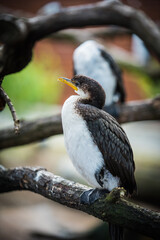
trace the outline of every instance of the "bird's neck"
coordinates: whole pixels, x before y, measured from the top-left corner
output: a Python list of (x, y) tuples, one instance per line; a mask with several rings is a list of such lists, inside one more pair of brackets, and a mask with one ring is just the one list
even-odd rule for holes
[(102, 94), (98, 92), (99, 93), (92, 93), (88, 94), (88, 97), (86, 98), (82, 98), (80, 95), (77, 101), (78, 102), (82, 104), (85, 104), (93, 106), (98, 108), (101, 109), (103, 108), (105, 101), (105, 96), (102, 91)]
[(86, 91), (86, 92), (80, 89), (77, 91), (76, 92), (79, 96), (78, 95), (77, 102), (78, 102), (82, 104), (85, 104), (93, 106), (98, 108), (101, 109), (103, 108), (105, 101), (105, 96), (106, 98), (104, 90), (101, 88), (97, 90), (96, 88), (92, 87), (90, 87), (92, 88), (88, 90), (90, 91)]
[(105, 95), (104, 91), (98, 91), (94, 90), (96, 91), (92, 91), (85, 93), (81, 91), (78, 91), (76, 92), (80, 95), (73, 95), (68, 98), (65, 103), (65, 108), (70, 108), (71, 106), (75, 106), (80, 104), (80, 105), (82, 104), (83, 106), (88, 105), (96, 107), (100, 109), (102, 109), (104, 105), (105, 101)]
[(94, 99), (90, 99), (92, 98), (86, 99), (84, 99), (79, 97), (79, 99), (77, 99), (77, 103), (86, 105), (90, 105), (101, 109), (102, 107), (100, 103), (96, 101), (98, 100)]

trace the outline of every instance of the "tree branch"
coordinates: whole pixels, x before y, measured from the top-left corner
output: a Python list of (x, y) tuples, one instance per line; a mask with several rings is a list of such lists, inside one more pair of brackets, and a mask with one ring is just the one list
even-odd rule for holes
[(42, 38), (48, 34), (64, 29), (78, 27), (83, 27), (87, 25), (91, 26), (104, 25), (108, 24), (113, 25), (121, 26), (131, 30), (141, 38), (144, 40), (145, 44), (149, 47), (151, 46), (153, 52), (155, 48), (154, 39), (158, 45), (156, 48), (156, 53), (158, 49), (160, 58), (160, 46), (159, 41), (160, 37), (160, 33), (158, 28), (151, 19), (148, 18), (144, 13), (133, 8), (123, 4), (120, 1), (114, 0), (106, 2), (104, 1), (94, 4), (89, 4), (81, 6), (75, 7), (69, 7), (64, 9), (64, 10), (57, 14), (44, 17), (36, 17), (32, 18), (28, 21), (31, 31), (32, 37), (37, 40)]
[(60, 114), (52, 117), (48, 117), (31, 121), (20, 121), (20, 130), (18, 134), (14, 134), (13, 128), (8, 128), (0, 131), (0, 149), (4, 149), (10, 147), (22, 145), (38, 141), (49, 137), (55, 135), (64, 133), (62, 131), (61, 115), (60, 117)]
[(85, 5), (81, 6), (64, 8), (61, 12), (53, 15), (43, 16), (39, 16), (28, 19), (20, 18), (5, 14), (1, 14), (0, 19), (0, 27), (1, 33), (0, 38), (0, 42), (4, 44), (0, 49), (0, 78), (10, 73), (19, 71), (27, 65), (31, 59), (33, 46), (35, 42), (47, 36), (52, 33), (54, 33), (63, 29), (84, 27), (88, 26), (117, 25), (129, 29), (141, 38), (152, 53), (160, 60), (160, 32), (155, 23), (144, 14), (144, 13), (133, 8), (125, 5), (116, 0), (111, 1), (104, 1), (94, 4)]
[(2, 167), (0, 169), (0, 193), (16, 190), (28, 190), (39, 194), (47, 198), (72, 208), (80, 210), (96, 217), (104, 221), (108, 221), (119, 225), (132, 230), (135, 230), (145, 235), (152, 237), (160, 237), (160, 214), (144, 208), (128, 201), (123, 198), (125, 194), (124, 189), (115, 189), (109, 194), (108, 194), (91, 205), (87, 205), (80, 203), (80, 196), (82, 192), (89, 189), (88, 187), (65, 179), (59, 176), (56, 176), (42, 168), (36, 168), (22, 167), (11, 169), (6, 169)]
[(120, 114), (119, 119), (117, 119), (119, 123), (133, 122), (135, 121), (154, 120), (160, 120), (160, 96), (158, 96), (152, 99), (149, 99), (137, 101), (132, 101), (128, 102), (125, 104), (120, 105), (120, 111), (119, 109)]
[[(11, 147), (16, 146), (22, 145), (38, 141), (54, 135), (60, 134), (64, 133), (62, 132), (62, 128), (61, 117), (60, 114), (52, 117), (48, 117), (31, 121), (21, 121), (20, 124), (20, 130), (18, 135), (15, 135), (13, 128), (8, 128), (0, 131), (0, 149), (3, 149)], [(119, 110), (120, 114), (119, 119), (116, 119), (120, 122), (118, 123), (123, 123), (136, 121), (151, 120), (160, 120), (160, 96), (153, 99), (138, 101), (129, 102), (122, 105), (121, 105)]]
[(3, 97), (3, 99), (8, 106), (12, 116), (14, 122), (15, 132), (17, 135), (19, 131), (19, 121), (17, 117), (16, 111), (13, 105), (11, 100), (7, 94), (0, 85), (0, 95), (2, 99)]

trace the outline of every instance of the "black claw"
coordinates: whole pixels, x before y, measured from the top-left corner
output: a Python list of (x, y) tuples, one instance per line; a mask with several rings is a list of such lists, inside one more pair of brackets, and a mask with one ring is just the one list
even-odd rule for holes
[(93, 189), (86, 191), (84, 191), (80, 196), (80, 203), (90, 205), (89, 198), (89, 194), (92, 190)]
[(83, 192), (80, 197), (80, 203), (84, 204), (89, 205), (93, 204), (95, 201), (102, 197), (107, 193), (108, 193), (108, 190), (104, 189), (90, 189), (90, 190)]

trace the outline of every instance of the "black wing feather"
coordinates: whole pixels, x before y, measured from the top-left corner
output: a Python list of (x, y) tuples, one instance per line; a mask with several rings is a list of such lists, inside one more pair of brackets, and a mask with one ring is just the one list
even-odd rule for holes
[(124, 87), (122, 76), (122, 74), (121, 70), (117, 64), (113, 59), (110, 54), (109, 54), (104, 50), (106, 49), (100, 48), (99, 49), (101, 53), (101, 56), (108, 62), (113, 72), (116, 77), (117, 81), (116, 92), (120, 93), (120, 102), (124, 102), (126, 97), (126, 93)]
[(80, 113), (86, 121), (87, 125), (92, 136), (93, 140), (97, 145), (103, 156), (106, 167), (112, 174), (113, 176), (117, 176), (121, 179), (121, 184), (131, 195), (136, 189), (136, 184), (135, 180), (134, 175), (135, 166), (133, 158), (133, 153), (128, 139), (124, 131), (115, 119), (107, 113), (103, 111), (92, 106), (87, 105), (79, 104), (78, 108)]

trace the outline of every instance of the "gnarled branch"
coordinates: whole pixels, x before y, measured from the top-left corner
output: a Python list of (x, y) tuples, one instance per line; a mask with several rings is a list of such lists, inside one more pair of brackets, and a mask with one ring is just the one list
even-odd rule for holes
[(16, 114), (16, 111), (9, 97), (6, 92), (5, 92), (1, 86), (0, 87), (0, 95), (2, 99), (5, 103), (7, 103), (8, 106), (12, 115), (13, 121), (14, 121), (15, 133), (17, 134), (19, 130), (19, 121)]
[(0, 38), (0, 42), (4, 44), (0, 49), (0, 77), (19, 71), (25, 67), (30, 62), (32, 54), (32, 50), (34, 43), (42, 38), (46, 37), (50, 34), (64, 29), (81, 27), (90, 26), (115, 25), (127, 28), (140, 37), (151, 52), (160, 60), (160, 32), (155, 23), (144, 14), (144, 13), (133, 8), (125, 5), (116, 0), (104, 1), (94, 4), (85, 5), (76, 7), (71, 7), (65, 8), (57, 14), (45, 16), (39, 16), (28, 19), (21, 18), (17, 18), (11, 15), (3, 14), (0, 17), (0, 27), (1, 33)]
[[(115, 25), (119, 26), (124, 27), (131, 30), (141, 38), (149, 48), (151, 47), (153, 52), (160, 58), (160, 45), (159, 41), (160, 37), (160, 32), (158, 28), (151, 19), (148, 18), (144, 13), (133, 8), (123, 4), (117, 0), (110, 1), (104, 1), (94, 4), (89, 4), (81, 6), (75, 7), (70, 7), (66, 8), (58, 14), (43, 17), (36, 17), (32, 18), (28, 21), (31, 31), (31, 36), (38, 40), (46, 36), (46, 34), (50, 34), (58, 31), (64, 29), (78, 27), (83, 27), (87, 25), (91, 26), (104, 25)], [(157, 45), (158, 43), (158, 47), (153, 43), (155, 40)]]
[(89, 189), (88, 187), (65, 179), (59, 176), (56, 176), (42, 168), (36, 168), (22, 167), (11, 169), (6, 169), (2, 167), (0, 169), (0, 193), (16, 190), (28, 190), (42, 195), (47, 198), (72, 208), (80, 210), (96, 217), (102, 220), (117, 224), (126, 228), (134, 230), (148, 236), (158, 238), (160, 237), (160, 213), (151, 211), (140, 206), (132, 203), (127, 200), (123, 198), (125, 193), (123, 189), (114, 189), (111, 193), (106, 195), (91, 205), (87, 205), (80, 203), (80, 196), (82, 192)]
[[(48, 117), (31, 121), (26, 121), (20, 122), (20, 130), (18, 135), (15, 135), (13, 128), (8, 128), (0, 131), (0, 149), (3, 149), (15, 146), (22, 145), (41, 140), (54, 135), (60, 134), (64, 133), (62, 132), (62, 128), (61, 117), (60, 114), (52, 117)], [(160, 97), (157, 97), (153, 99), (129, 102), (122, 105), (121, 105), (119, 110), (120, 114), (119, 119), (116, 119), (120, 122), (118, 123), (123, 123), (136, 121), (151, 120), (159, 120), (160, 118)]]

